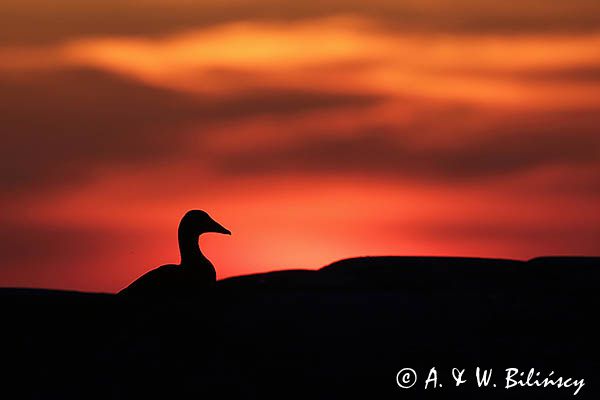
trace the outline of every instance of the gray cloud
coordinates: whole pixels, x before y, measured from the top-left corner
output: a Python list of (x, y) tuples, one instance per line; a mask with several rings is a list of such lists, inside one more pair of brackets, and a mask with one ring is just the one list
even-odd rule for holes
[(301, 113), (311, 110), (335, 107), (365, 107), (381, 101), (379, 97), (367, 95), (352, 95), (314, 91), (298, 91), (266, 89), (241, 93), (225, 98), (212, 98), (207, 96), (189, 95), (151, 87), (106, 73), (92, 70), (74, 69), (7, 75), (0, 78), (0, 123), (3, 143), (0, 153), (0, 186), (5, 194), (24, 191), (40, 185), (60, 185), (73, 183), (91, 176), (96, 168), (107, 164), (116, 165), (167, 161), (186, 156), (187, 147), (182, 144), (185, 127), (191, 125), (198, 126), (202, 136), (202, 126), (264, 114), (275, 115)]
[(466, 78), (491, 78), (497, 80), (509, 80), (524, 81), (530, 83), (544, 83), (591, 84), (596, 84), (600, 83), (600, 64), (591, 64), (576, 65), (559, 67), (535, 68), (529, 68), (521, 70), (513, 70), (513, 71), (488, 69), (484, 70), (468, 69), (439, 71), (443, 73), (462, 76)]
[[(483, 113), (480, 109), (451, 102), (436, 104), (406, 97), (403, 101), (415, 116), (402, 126), (384, 126), (345, 134), (327, 131), (327, 121), (323, 120), (323, 132), (308, 132), (284, 146), (255, 148), (244, 146), (247, 150), (232, 153), (226, 150), (215, 153), (186, 145), (186, 127), (193, 126), (200, 142), (211, 140), (208, 127), (259, 115), (291, 115), (316, 110), (347, 108), (351, 119), (352, 109), (376, 105), (387, 99), (369, 95), (266, 89), (245, 92), (223, 98), (187, 94), (146, 86), (136, 81), (89, 69), (71, 69), (30, 73), (26, 75), (8, 74), (0, 78), (0, 122), (3, 144), (0, 150), (0, 185), (4, 197), (79, 184), (92, 178), (96, 170), (105, 166), (145, 166), (182, 161), (193, 162), (195, 169), (209, 169), (224, 176), (262, 174), (365, 174), (391, 179), (402, 177), (442, 182), (473, 181), (516, 174), (547, 165), (588, 166), (594, 177), (600, 176), (598, 127), (598, 109), (585, 109), (555, 112), (523, 112), (503, 115), (498, 111)], [(597, 185), (588, 185), (586, 181), (577, 183), (578, 192), (595, 194)], [(436, 138), (457, 138), (453, 143), (440, 144)], [(235, 80), (236, 71), (216, 71), (228, 74)], [(283, 135), (287, 126), (281, 126)]]
[[(305, 173), (329, 173), (333, 174), (356, 173), (393, 177), (402, 177), (442, 181), (476, 180), (521, 173), (539, 167), (551, 165), (594, 165), (600, 175), (600, 140), (593, 125), (585, 125), (598, 119), (588, 114), (588, 121), (568, 123), (566, 121), (575, 121), (576, 115), (564, 115), (552, 123), (552, 117), (546, 117), (533, 122), (536, 118), (524, 118), (518, 123), (494, 125), (490, 120), (490, 126), (466, 139), (457, 134), (457, 143), (442, 145), (424, 145), (415, 140), (421, 132), (389, 127), (350, 136), (328, 136), (323, 138), (302, 140), (289, 146), (258, 149), (242, 154), (235, 154), (221, 162), (221, 168), (225, 173), (236, 174), (270, 173), (274, 174)], [(444, 125), (443, 119), (439, 124)]]

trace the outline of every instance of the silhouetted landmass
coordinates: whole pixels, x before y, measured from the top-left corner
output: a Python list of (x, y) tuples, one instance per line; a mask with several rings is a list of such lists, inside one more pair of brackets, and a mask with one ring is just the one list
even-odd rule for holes
[[(34, 289), (1, 289), (3, 362), (11, 371), (3, 376), (3, 388), (17, 389), (21, 395), (9, 397), (45, 399), (218, 398), (336, 399), (347, 398), (460, 398), (533, 399), (572, 398), (574, 390), (551, 388), (504, 389), (504, 368), (514, 367), (585, 379), (586, 384), (575, 398), (598, 398), (600, 363), (596, 323), (599, 305), (600, 257), (549, 257), (526, 261), (464, 258), (414, 257), (367, 257), (339, 261), (318, 270), (286, 270), (219, 280), (214, 289), (192, 298), (178, 297), (152, 302), (143, 298)], [(493, 368), (498, 388), (477, 388), (472, 374), (476, 367)], [(400, 389), (395, 382), (397, 372), (407, 366), (419, 372), (419, 381), (412, 389)], [(444, 388), (422, 390), (429, 368), (436, 367)], [(455, 388), (449, 371), (454, 367), (467, 369), (469, 384)]]
[(499, 259), (444, 257), (387, 256), (389, 257), (364, 257), (341, 260), (317, 270), (286, 270), (229, 278), (218, 282), (219, 288), (254, 289), (295, 289), (384, 290), (430, 290), (443, 291), (466, 290), (472, 291), (509, 290), (568, 290), (572, 287), (579, 288), (596, 288), (600, 279), (599, 258), (593, 257), (541, 257), (526, 261)]

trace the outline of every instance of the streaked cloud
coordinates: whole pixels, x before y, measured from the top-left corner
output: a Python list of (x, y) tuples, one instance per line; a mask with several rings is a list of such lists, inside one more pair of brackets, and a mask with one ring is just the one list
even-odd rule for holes
[(56, 0), (51, 3), (41, 0), (5, 0), (2, 5), (0, 40), (2, 44), (54, 43), (80, 37), (101, 36), (159, 36), (183, 30), (207, 27), (241, 21), (275, 22), (280, 21), (287, 22), (341, 15), (360, 16), (380, 20), (386, 29), (424, 33), (451, 33), (516, 35), (531, 33), (565, 33), (598, 32), (600, 24), (600, 6), (596, 0), (525, 0), (514, 2), (467, 0), (377, 0), (366, 3), (361, 0), (330, 0), (315, 2), (291, 2), (284, 0), (232, 0), (225, 3), (218, 0), (195, 1), (185, 0), (170, 1), (166, 0), (115, 0), (84, 2), (73, 0)]
[(600, 56), (589, 49), (600, 47), (600, 34), (578, 35), (529, 35), (521, 36), (477, 35), (430, 35), (382, 31), (378, 21), (355, 17), (332, 17), (288, 23), (239, 22), (155, 38), (117, 37), (96, 37), (76, 39), (51, 48), (7, 49), (0, 53), (4, 68), (34, 68), (53, 63), (60, 66), (97, 68), (136, 79), (146, 84), (174, 90), (216, 96), (260, 88), (295, 89), (318, 87), (324, 90), (373, 93), (398, 96), (410, 95), (453, 100), (494, 103), (525, 107), (535, 106), (581, 106), (595, 101), (599, 83), (590, 74), (577, 80), (543, 79), (543, 77), (583, 70), (594, 71), (600, 67)]

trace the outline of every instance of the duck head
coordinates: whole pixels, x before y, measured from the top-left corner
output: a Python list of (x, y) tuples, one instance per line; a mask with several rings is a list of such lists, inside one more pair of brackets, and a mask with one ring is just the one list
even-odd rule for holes
[(231, 232), (218, 223), (205, 212), (201, 210), (191, 210), (186, 213), (179, 224), (178, 234), (178, 238), (181, 257), (181, 265), (191, 267), (199, 267), (203, 266), (212, 270), (214, 275), (214, 268), (208, 259), (204, 256), (200, 250), (198, 242), (199, 236), (204, 233), (212, 232), (230, 235)]
[(198, 236), (204, 233), (212, 232), (231, 235), (231, 232), (213, 219), (205, 211), (199, 210), (190, 210), (185, 214), (180, 223), (179, 231), (184, 231), (191, 235)]

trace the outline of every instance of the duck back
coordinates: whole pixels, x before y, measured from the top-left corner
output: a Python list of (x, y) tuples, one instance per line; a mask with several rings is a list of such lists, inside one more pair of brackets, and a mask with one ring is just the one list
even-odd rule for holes
[(196, 295), (213, 286), (216, 280), (216, 276), (214, 269), (194, 268), (171, 264), (162, 266), (146, 273), (120, 292), (118, 293), (122, 295), (141, 297), (184, 297)]

